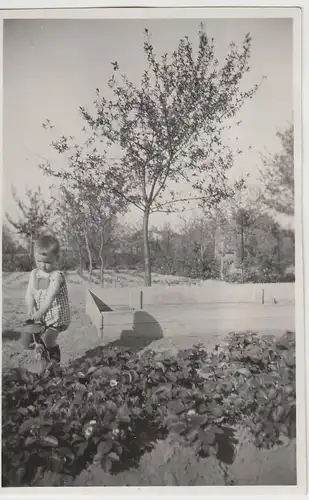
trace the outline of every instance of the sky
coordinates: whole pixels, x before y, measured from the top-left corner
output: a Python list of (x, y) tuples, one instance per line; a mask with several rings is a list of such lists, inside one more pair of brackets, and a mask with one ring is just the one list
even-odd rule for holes
[[(27, 187), (36, 189), (39, 185), (47, 197), (51, 179), (44, 176), (37, 166), (46, 157), (55, 169), (65, 166), (65, 159), (52, 150), (50, 142), (62, 135), (74, 135), (80, 132), (83, 125), (78, 112), (79, 105), (90, 109), (95, 96), (95, 89), (99, 86), (102, 96), (108, 92), (107, 81), (112, 73), (111, 62), (117, 60), (121, 70), (132, 80), (137, 83), (146, 64), (143, 51), (144, 29), (149, 28), (157, 55), (162, 55), (175, 49), (180, 38), (186, 35), (195, 43), (201, 19), (134, 19), (48, 20), (47, 19), (4, 20), (3, 82), (3, 213), (7, 212), (15, 219), (17, 215), (16, 205), (11, 194), (11, 186), (15, 187), (18, 195), (22, 198)], [(292, 120), (293, 104), (293, 36), (292, 19), (281, 18), (241, 19), (203, 19), (207, 35), (214, 37), (217, 57), (223, 61), (231, 41), (241, 44), (247, 31), (252, 35), (251, 70), (244, 83), (249, 87), (260, 82), (262, 77), (266, 77), (253, 99), (247, 102), (234, 120), (242, 120), (242, 124), (227, 137), (234, 144), (236, 133), (238, 137), (237, 146), (244, 151), (234, 168), (233, 174), (236, 178), (241, 174), (250, 173), (249, 183), (255, 184), (258, 177), (258, 169), (262, 168), (261, 153), (278, 151), (281, 145), (276, 137), (276, 130), (285, 128)], [(151, 219), (152, 224), (159, 226), (166, 222), (177, 223), (179, 216), (156, 214)], [(139, 223), (142, 213), (134, 210), (126, 218), (132, 223)], [(47, 117), (56, 127), (47, 133), (41, 126)], [(194, 208), (187, 216), (195, 213)]]

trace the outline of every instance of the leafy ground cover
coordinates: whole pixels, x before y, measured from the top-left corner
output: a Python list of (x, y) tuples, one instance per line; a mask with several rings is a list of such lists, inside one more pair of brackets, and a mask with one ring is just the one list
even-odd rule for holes
[(235, 427), (240, 424), (250, 430), (256, 446), (269, 448), (295, 437), (296, 430), (295, 373), (295, 333), (288, 332), (278, 339), (249, 332), (231, 334), (213, 350), (208, 352), (200, 344), (174, 354), (149, 350), (138, 353), (120, 346), (105, 346), (93, 357), (85, 356), (70, 363), (53, 379), (47, 372), (38, 375), (16, 369), (10, 369), (3, 373), (2, 394), (3, 423), (2, 428), (2, 486), (24, 486), (37, 484), (38, 478), (48, 471), (75, 477), (92, 464), (99, 466), (106, 472), (115, 475), (138, 466), (142, 456), (153, 448), (157, 440), (164, 441), (168, 436), (177, 435), (200, 457), (215, 456), (222, 462), (231, 463), (235, 457)]

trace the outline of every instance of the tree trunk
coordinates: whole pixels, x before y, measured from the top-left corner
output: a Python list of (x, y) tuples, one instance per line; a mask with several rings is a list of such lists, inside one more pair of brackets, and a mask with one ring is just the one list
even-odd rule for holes
[(214, 230), (213, 235), (213, 257), (215, 261), (217, 258), (217, 237), (216, 230)]
[(245, 256), (244, 241), (244, 229), (242, 224), (241, 229), (241, 263), (243, 264)]
[(82, 252), (80, 247), (80, 245), (78, 249), (79, 257), (79, 274), (82, 278), (83, 276), (83, 261)]
[(100, 256), (100, 285), (103, 289), (104, 287), (104, 258), (101, 254)]
[(83, 264), (82, 247), (82, 242), (79, 238), (75, 236), (75, 240), (77, 247), (79, 263), (79, 270), (78, 272), (81, 277), (83, 277)]
[(224, 279), (224, 241), (222, 241), (221, 244), (220, 255), (221, 253), (220, 266), (220, 278), (222, 282)]
[(151, 260), (150, 255), (149, 234), (148, 230), (149, 224), (149, 210), (150, 209), (146, 208), (143, 219), (143, 231), (144, 253), (144, 262), (145, 282), (145, 286), (151, 286)]
[(103, 229), (101, 233), (100, 246), (99, 254), (100, 262), (100, 286), (103, 287), (104, 287), (104, 263), (105, 265), (104, 260), (103, 250), (104, 244), (104, 236), (103, 231), (104, 231)]
[(32, 254), (34, 254), (33, 250), (34, 242), (34, 236), (32, 232), (30, 236), (29, 251), (29, 255), (30, 259), (33, 259), (34, 255)]
[(92, 280), (92, 267), (93, 267), (91, 251), (90, 248), (87, 234), (85, 231), (84, 235), (86, 246), (89, 262), (88, 277), (88, 281), (91, 282)]
[(241, 260), (241, 270), (242, 278), (244, 275), (244, 262), (245, 258), (244, 235), (244, 229), (243, 218), (241, 218), (241, 256), (240, 254)]

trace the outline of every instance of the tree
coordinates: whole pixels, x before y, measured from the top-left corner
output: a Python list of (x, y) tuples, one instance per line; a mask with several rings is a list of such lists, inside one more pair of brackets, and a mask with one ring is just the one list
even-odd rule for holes
[(15, 189), (12, 187), (12, 194), (20, 212), (19, 220), (15, 221), (6, 212), (6, 217), (10, 224), (16, 229), (17, 233), (27, 238), (29, 246), (29, 254), (30, 258), (33, 258), (33, 246), (34, 240), (39, 234), (43, 228), (47, 228), (52, 214), (52, 203), (46, 202), (39, 186), (36, 191), (29, 189), (26, 190), (26, 201), (21, 200), (17, 195)]
[(16, 245), (14, 241), (11, 233), (6, 224), (2, 225), (2, 253), (5, 254), (14, 254), (14, 253), (16, 249)]
[(154, 247), (152, 255), (152, 259), (153, 265), (157, 272), (161, 272), (164, 274), (173, 274), (177, 271), (176, 251), (176, 247), (179, 237), (179, 235), (172, 229), (171, 224), (168, 222), (163, 225), (162, 229), (155, 229), (155, 238)]
[[(214, 41), (209, 39), (201, 26), (198, 35), (198, 49), (196, 53), (188, 37), (181, 38), (177, 48), (170, 56), (166, 54), (159, 58), (155, 54), (149, 33), (145, 30), (144, 51), (148, 65), (141, 78), (140, 85), (136, 85), (125, 75), (121, 74), (117, 62), (113, 63), (114, 73), (108, 83), (113, 96), (110, 101), (101, 96), (98, 88), (96, 92), (94, 117), (85, 108), (79, 107), (82, 117), (93, 134), (91, 140), (106, 141), (107, 152), (120, 151), (119, 157), (104, 162), (96, 147), (88, 162), (82, 164), (82, 169), (88, 180), (94, 167), (101, 167), (98, 182), (102, 189), (108, 189), (142, 211), (145, 273), (145, 286), (151, 286), (151, 266), (149, 236), (149, 215), (157, 211), (169, 213), (191, 200), (212, 206), (234, 195), (240, 184), (229, 185), (226, 174), (233, 164), (234, 154), (224, 142), (223, 131), (232, 126), (228, 122), (236, 115), (246, 100), (252, 98), (259, 85), (247, 90), (241, 90), (242, 79), (249, 70), (251, 39), (248, 33), (239, 51), (233, 42), (221, 68), (215, 56)], [(70, 150), (67, 137), (53, 143), (54, 148), (61, 153)], [(74, 177), (73, 169), (56, 173), (60, 178)], [(71, 160), (70, 165), (76, 171), (80, 155), (78, 151), (78, 157)], [(187, 183), (186, 196), (181, 193), (180, 186), (183, 182)], [(54, 175), (55, 173), (48, 165), (44, 172)]]
[(13, 239), (12, 235), (9, 229), (6, 225), (2, 225), (2, 249), (3, 269), (6, 270), (14, 270), (14, 265), (16, 252), (17, 250), (17, 246)]
[(262, 157), (264, 167), (261, 173), (264, 190), (261, 194), (261, 198), (265, 205), (276, 212), (290, 216), (294, 215), (294, 128), (291, 124), (284, 131), (280, 131), (276, 134), (281, 143), (281, 151), (275, 154)]
[[(243, 263), (253, 276), (257, 272), (261, 281), (281, 281), (288, 263), (283, 258), (282, 251), (284, 232), (278, 223), (266, 213), (257, 213), (253, 210), (250, 218), (250, 225), (247, 226), (246, 237), (246, 251), (245, 258)], [(293, 259), (293, 255), (290, 255), (289, 264)]]
[(230, 226), (234, 234), (234, 250), (243, 281), (280, 281), (285, 278), (285, 273), (288, 267), (292, 266), (294, 262), (294, 236), (293, 231), (283, 229), (278, 222), (268, 214), (265, 208), (252, 200), (251, 206), (245, 203), (233, 207), (230, 219)]
[(236, 232), (240, 236), (239, 255), (239, 259), (241, 264), (243, 264), (245, 260), (246, 256), (246, 234), (254, 222), (256, 218), (256, 210), (252, 209), (244, 208), (241, 207), (236, 210), (235, 214)]
[(178, 268), (183, 275), (194, 278), (207, 279), (215, 276), (217, 269), (215, 258), (215, 245), (216, 229), (209, 217), (204, 216), (194, 218), (184, 219), (180, 227), (175, 244), (176, 260)]
[(83, 186), (79, 183), (78, 185), (62, 185), (60, 189), (61, 197), (58, 206), (57, 212), (61, 222), (62, 228), (71, 233), (71, 237), (78, 248), (80, 267), (80, 272), (82, 275), (83, 259), (83, 248), (85, 246), (89, 264), (88, 275), (88, 280), (91, 281), (94, 261), (94, 257), (97, 253), (100, 264), (100, 283), (103, 287), (104, 282), (105, 250), (111, 242), (113, 230), (116, 222), (116, 214), (122, 210), (119, 200), (115, 200), (113, 196), (109, 195), (98, 186), (92, 185), (89, 187), (87, 183)]
[(139, 224), (135, 225), (130, 225), (126, 224), (119, 224), (117, 230), (113, 244), (113, 250), (114, 248), (113, 257), (114, 255), (113, 264), (115, 266), (124, 266), (130, 269), (142, 268), (143, 256), (143, 246), (142, 229)]
[(77, 260), (79, 264), (79, 275), (83, 277), (84, 261), (85, 261), (84, 254), (84, 239), (81, 224), (80, 214), (76, 209), (75, 203), (72, 207), (70, 195), (69, 197), (64, 189), (60, 189), (60, 197), (55, 200), (55, 214), (57, 218), (57, 224), (59, 231), (58, 230), (63, 245), (67, 248), (71, 248), (76, 256), (77, 253)]
[(84, 208), (87, 207), (88, 214), (88, 218), (93, 234), (92, 238), (89, 240), (95, 248), (97, 254), (100, 262), (100, 285), (104, 287), (104, 276), (106, 257), (106, 251), (113, 241), (113, 235), (117, 220), (116, 214), (120, 211), (119, 203), (114, 203), (113, 197), (103, 196), (101, 191), (99, 189), (99, 193), (84, 191)]

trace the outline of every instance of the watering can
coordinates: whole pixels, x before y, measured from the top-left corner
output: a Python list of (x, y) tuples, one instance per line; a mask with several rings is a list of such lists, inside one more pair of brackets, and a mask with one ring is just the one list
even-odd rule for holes
[(28, 334), (32, 335), (33, 342), (29, 346), (35, 350), (35, 358), (40, 359), (44, 358), (48, 361), (50, 361), (50, 358), (48, 350), (41, 336), (45, 332), (46, 328), (44, 324), (34, 322), (34, 320), (28, 319), (22, 326), (22, 332)]

